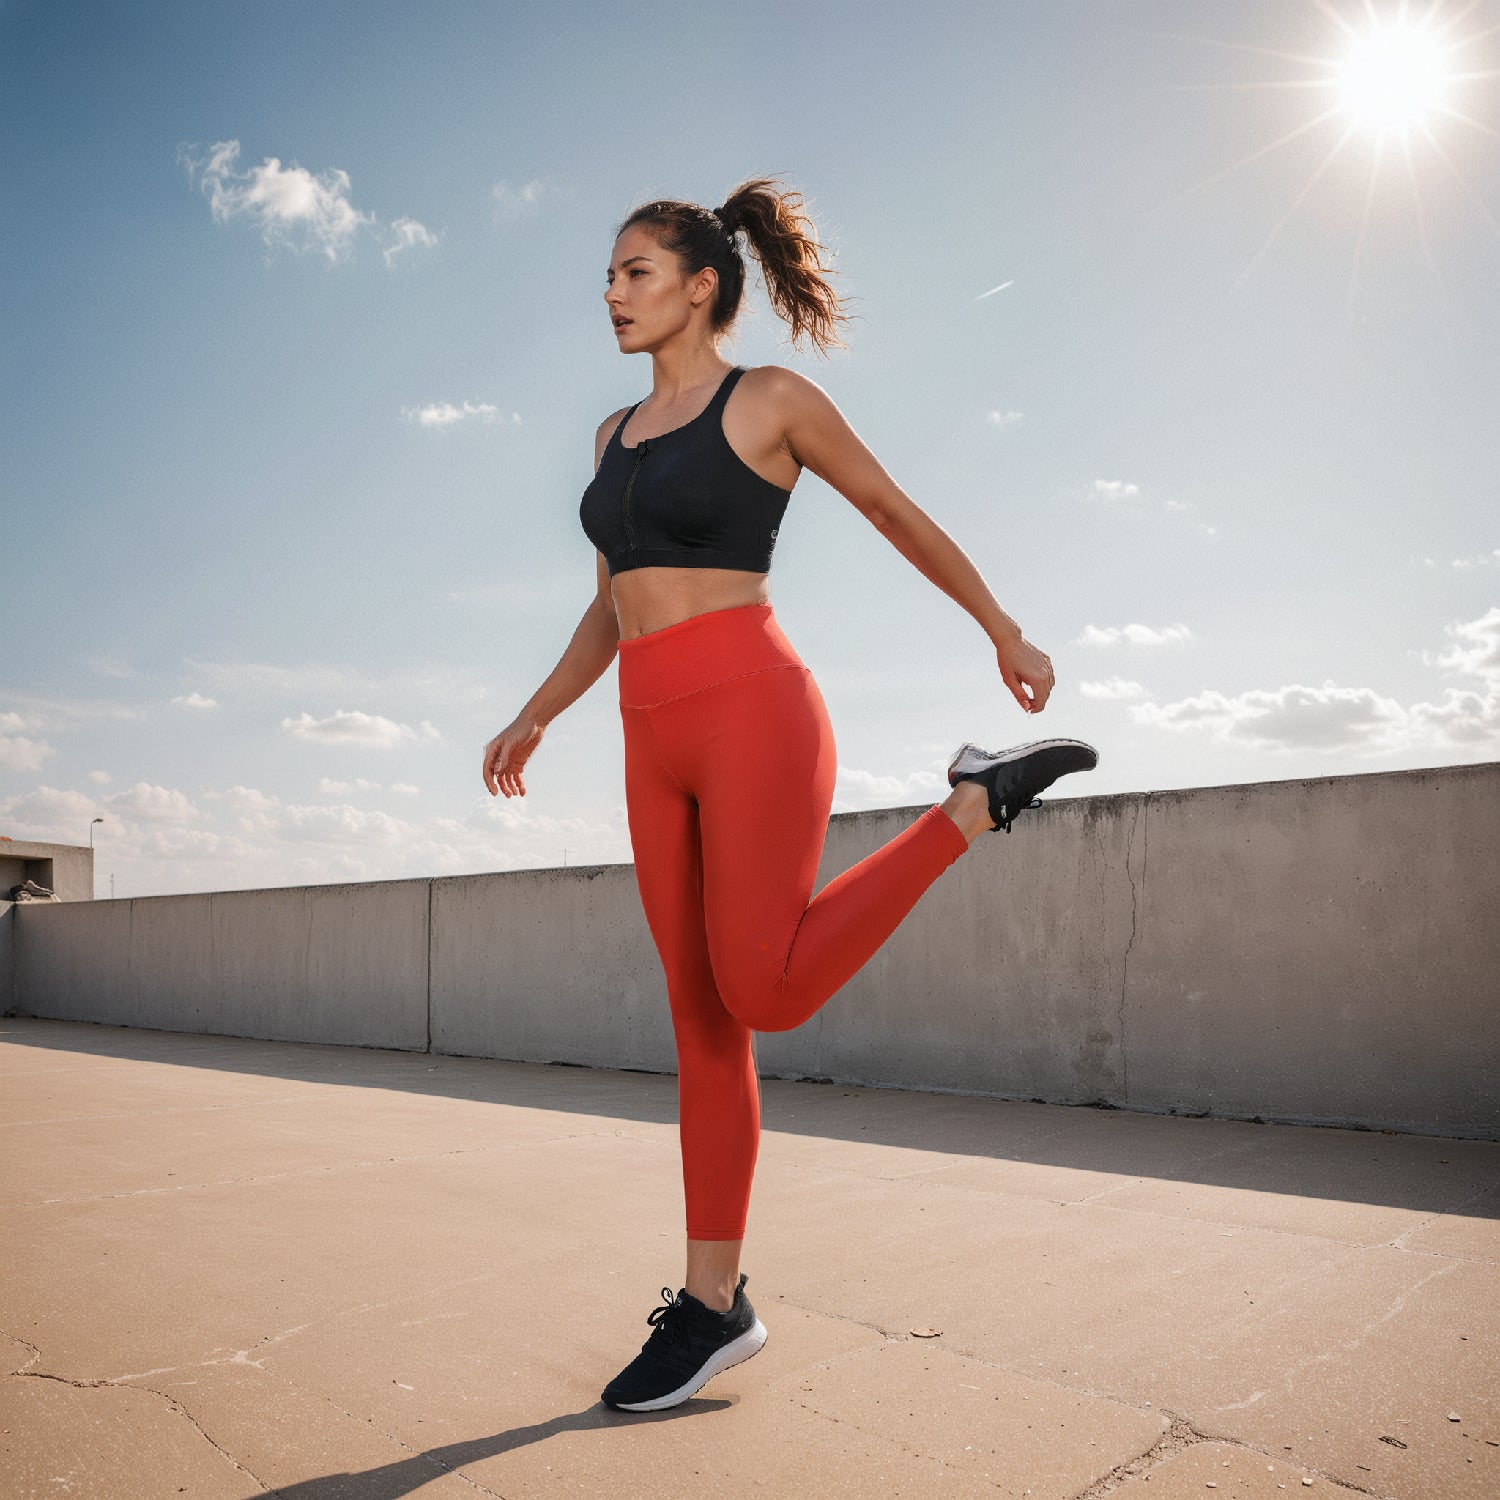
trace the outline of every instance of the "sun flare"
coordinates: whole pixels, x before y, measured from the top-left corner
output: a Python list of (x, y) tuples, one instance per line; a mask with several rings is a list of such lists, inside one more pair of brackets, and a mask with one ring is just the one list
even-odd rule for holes
[(1446, 52), (1435, 33), (1425, 26), (1401, 21), (1374, 27), (1352, 41), (1348, 54), (1341, 62), (1335, 80), (1341, 108), (1360, 124), (1376, 130), (1404, 132), (1425, 122), (1430, 112), (1443, 108), (1449, 92)]
[(1500, 68), (1483, 65), (1500, 27), (1490, 19), (1499, 0), (1424, 0), (1421, 18), (1414, 15), (1418, 0), (1309, 0), (1309, 8), (1331, 28), (1335, 47), (1321, 53), (1199, 37), (1192, 40), (1296, 64), (1304, 75), (1177, 86), (1187, 90), (1301, 92), (1312, 104), (1311, 112), (1269, 141), (1184, 190), (1189, 194), (1297, 142), (1300, 151), (1315, 143), (1316, 160), (1289, 205), (1235, 281), (1241, 287), (1292, 217), (1325, 176), (1347, 200), (1350, 171), (1365, 177), (1347, 300), (1353, 309), (1359, 266), (1378, 202), (1389, 204), (1388, 193), (1408, 193), (1425, 260), (1436, 265), (1427, 230), (1422, 180), (1436, 170), (1449, 175), (1499, 239), (1500, 225), (1485, 195), (1464, 172), (1477, 135), (1500, 141), (1500, 130), (1468, 111), (1493, 107)]

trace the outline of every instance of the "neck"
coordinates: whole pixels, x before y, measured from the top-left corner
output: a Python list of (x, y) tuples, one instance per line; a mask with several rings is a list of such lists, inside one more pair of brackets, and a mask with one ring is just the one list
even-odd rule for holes
[(706, 386), (716, 387), (734, 366), (709, 346), (699, 345), (691, 348), (666, 348), (652, 352), (653, 370), (653, 386), (650, 399), (654, 405), (672, 406), (690, 394)]

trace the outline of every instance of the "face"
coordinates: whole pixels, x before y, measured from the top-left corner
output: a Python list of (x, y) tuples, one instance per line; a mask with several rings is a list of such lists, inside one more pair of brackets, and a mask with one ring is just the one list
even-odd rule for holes
[(684, 277), (677, 256), (663, 247), (646, 226), (632, 225), (616, 241), (607, 274), (606, 303), (620, 352), (647, 352), (688, 331), (695, 317), (704, 317), (700, 309), (710, 308), (717, 282), (717, 274), (708, 268), (691, 279)]

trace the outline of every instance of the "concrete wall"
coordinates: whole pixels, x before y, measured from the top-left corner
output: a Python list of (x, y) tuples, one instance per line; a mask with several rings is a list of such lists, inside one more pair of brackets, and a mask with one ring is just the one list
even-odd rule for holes
[[(937, 882), (862, 972), (802, 1028), (756, 1037), (761, 1073), (1133, 1108), (1500, 1137), (1500, 763), (1393, 773), (1052, 801), (1002, 834), (987, 835)], [(162, 1028), (669, 1071), (676, 1063), (662, 973), (639, 907), (630, 865), (22, 907), (13, 912), (18, 1012)], [(923, 809), (840, 815), (831, 822), (819, 885), (893, 836)]]

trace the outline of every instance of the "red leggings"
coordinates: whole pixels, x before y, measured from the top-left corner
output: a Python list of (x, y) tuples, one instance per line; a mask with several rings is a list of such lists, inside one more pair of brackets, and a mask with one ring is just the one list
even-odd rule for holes
[(926, 890), (969, 846), (958, 827), (937, 805), (812, 897), (837, 773), (835, 744), (822, 696), (765, 603), (712, 611), (619, 644), (619, 676), (628, 814), (640, 899), (666, 974), (678, 1058), (680, 1135), (688, 1238), (710, 1240), (743, 1239), (759, 1141), (760, 1097), (750, 1033), (793, 1029), (808, 1019), (867, 962)]

